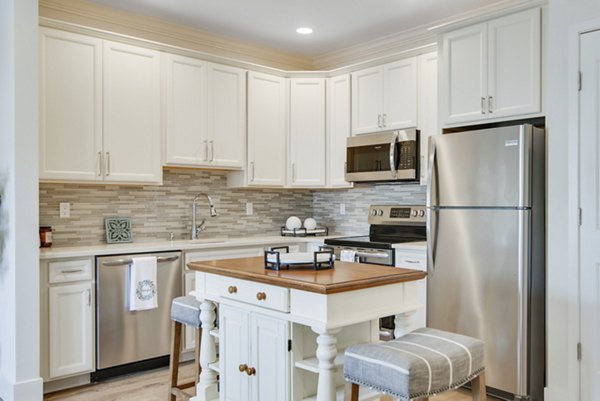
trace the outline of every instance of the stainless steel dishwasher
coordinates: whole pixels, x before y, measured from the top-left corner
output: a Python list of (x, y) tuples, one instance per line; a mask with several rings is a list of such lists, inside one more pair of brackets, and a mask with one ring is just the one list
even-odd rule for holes
[[(167, 365), (170, 351), (170, 308), (172, 299), (182, 295), (182, 267), (181, 252), (166, 252), (135, 255), (131, 254), (101, 257), (96, 257), (96, 371), (91, 376), (93, 381), (133, 371)], [(157, 256), (157, 286), (158, 308), (149, 310), (129, 311), (129, 275), (132, 258), (137, 256)]]

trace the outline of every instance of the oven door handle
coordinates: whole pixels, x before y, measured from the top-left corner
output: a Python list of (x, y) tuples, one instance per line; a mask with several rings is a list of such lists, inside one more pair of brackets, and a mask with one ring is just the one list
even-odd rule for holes
[(389, 253), (381, 252), (374, 252), (356, 251), (355, 255), (359, 257), (367, 257), (383, 259), (391, 257)]
[(393, 179), (397, 179), (396, 158), (396, 151), (395, 153), (396, 146), (398, 139), (398, 132), (393, 132), (392, 138), (390, 144), (389, 156), (390, 168), (391, 175)]

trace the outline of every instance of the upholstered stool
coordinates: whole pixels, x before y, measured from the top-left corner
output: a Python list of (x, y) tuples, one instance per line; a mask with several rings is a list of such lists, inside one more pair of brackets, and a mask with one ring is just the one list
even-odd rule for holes
[[(200, 353), (200, 344), (202, 331), (200, 317), (200, 302), (193, 296), (184, 296), (173, 299), (171, 307), (172, 330), (170, 364), (170, 376), (169, 401), (176, 401), (177, 397), (188, 400), (192, 397), (183, 391), (184, 389), (196, 386), (200, 372), (200, 363), (199, 359)], [(184, 383), (178, 384), (179, 367), (181, 348), (182, 328), (184, 324), (195, 328), (195, 376), (194, 380)]]
[(346, 380), (345, 401), (357, 401), (359, 386), (366, 386), (402, 400), (427, 400), (431, 396), (453, 389), (471, 381), (474, 401), (486, 401), (484, 371), (484, 345), (482, 341), (470, 337), (423, 327), (392, 341), (351, 346), (345, 351), (344, 374)]

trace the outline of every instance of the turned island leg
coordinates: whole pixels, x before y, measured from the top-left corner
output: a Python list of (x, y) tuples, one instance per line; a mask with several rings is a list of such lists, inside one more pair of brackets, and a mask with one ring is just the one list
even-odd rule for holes
[(336, 401), (336, 390), (334, 376), (334, 361), (337, 354), (337, 350), (336, 346), (337, 340), (336, 334), (342, 329), (327, 329), (312, 327), (313, 331), (318, 334), (317, 341), (317, 349), (316, 354), (318, 361), (318, 369), (319, 371), (317, 393), (316, 401)]
[(196, 396), (191, 400), (198, 401), (207, 401), (214, 400), (219, 398), (217, 383), (217, 376), (216, 372), (209, 368), (209, 364), (213, 363), (217, 361), (216, 344), (213, 336), (209, 334), (211, 330), (215, 328), (214, 324), (216, 316), (215, 311), (215, 304), (206, 300), (202, 300), (200, 307), (200, 318), (202, 325), (203, 336), (201, 336), (200, 351), (200, 360), (201, 372), (196, 389)]

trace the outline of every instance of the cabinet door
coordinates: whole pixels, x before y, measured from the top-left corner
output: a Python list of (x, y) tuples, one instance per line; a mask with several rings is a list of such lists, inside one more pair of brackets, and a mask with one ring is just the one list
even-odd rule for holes
[(476, 120), (485, 118), (487, 97), (487, 25), (483, 23), (454, 31), (444, 34), (442, 48), (441, 87), (441, 104), (443, 108), (444, 123), (449, 124)]
[(420, 134), (420, 181), (422, 185), (426, 185), (428, 177), (428, 145), (429, 137), (438, 134), (437, 115), (437, 104), (438, 100), (437, 93), (437, 77), (438, 71), (437, 64), (437, 52), (420, 55), (418, 60), (419, 68), (419, 98), (418, 115)]
[(160, 95), (160, 53), (155, 51), (109, 41), (104, 41), (104, 131), (105, 173), (106, 180), (117, 182), (145, 182), (160, 183), (162, 178), (160, 147), (161, 102)]
[(352, 187), (351, 183), (345, 181), (346, 151), (346, 140), (351, 134), (351, 117), (350, 78), (349, 74), (339, 76), (328, 79), (327, 96), (327, 108), (326, 158), (327, 166), (327, 187)]
[(374, 67), (368, 69), (362, 70), (352, 73), (352, 134), (371, 133), (382, 129), (383, 91), (383, 72), (381, 67)]
[(489, 60), (488, 117), (498, 117), (541, 112), (541, 75), (540, 70), (541, 50), (540, 9), (534, 9), (490, 21), (488, 25)]
[(207, 121), (207, 100), (206, 96), (207, 90), (206, 64), (200, 60), (174, 55), (167, 54), (165, 58), (166, 104), (166, 164), (198, 166), (208, 164), (209, 158), (208, 154)]
[(289, 322), (254, 313), (252, 313), (250, 323), (251, 353), (251, 366), (256, 369), (256, 374), (250, 378), (251, 395), (249, 399), (253, 401), (289, 401), (289, 384), (290, 374), (288, 345), (289, 335)]
[(325, 80), (321, 78), (292, 78), (290, 82), (290, 159), (291, 175), (290, 186), (295, 187), (316, 187), (325, 185)]
[(220, 388), (221, 396), (220, 400), (229, 401), (247, 401), (249, 392), (249, 377), (245, 371), (240, 372), (240, 365), (253, 366), (250, 360), (249, 349), (250, 344), (249, 337), (249, 313), (239, 308), (235, 308), (222, 305), (219, 310), (220, 314), (219, 319), (220, 347), (220, 367), (221, 371), (220, 378), (221, 384)]
[(392, 63), (387, 64), (383, 66), (383, 97), (384, 95), (383, 106), (382, 125), (384, 129), (398, 129), (417, 126), (417, 58), (411, 58)]
[(93, 341), (94, 337), (92, 313), (92, 282), (54, 287), (49, 288), (49, 343), (50, 379), (68, 375), (90, 371), (93, 369)]
[(41, 27), (39, 35), (40, 47), (40, 179), (81, 180), (91, 181), (102, 179), (100, 151), (102, 151), (102, 41), (95, 38)]
[(246, 124), (245, 126), (246, 108), (245, 94), (246, 82), (245, 71), (238, 68), (215, 64), (208, 64), (208, 118), (209, 146), (209, 160), (212, 166), (216, 167), (237, 168), (242, 168), (244, 161)]
[(248, 186), (284, 186), (286, 182), (286, 176), (287, 172), (286, 165), (287, 160), (286, 143), (287, 132), (286, 127), (286, 89), (285, 85), (286, 79), (261, 73), (248, 72)]

